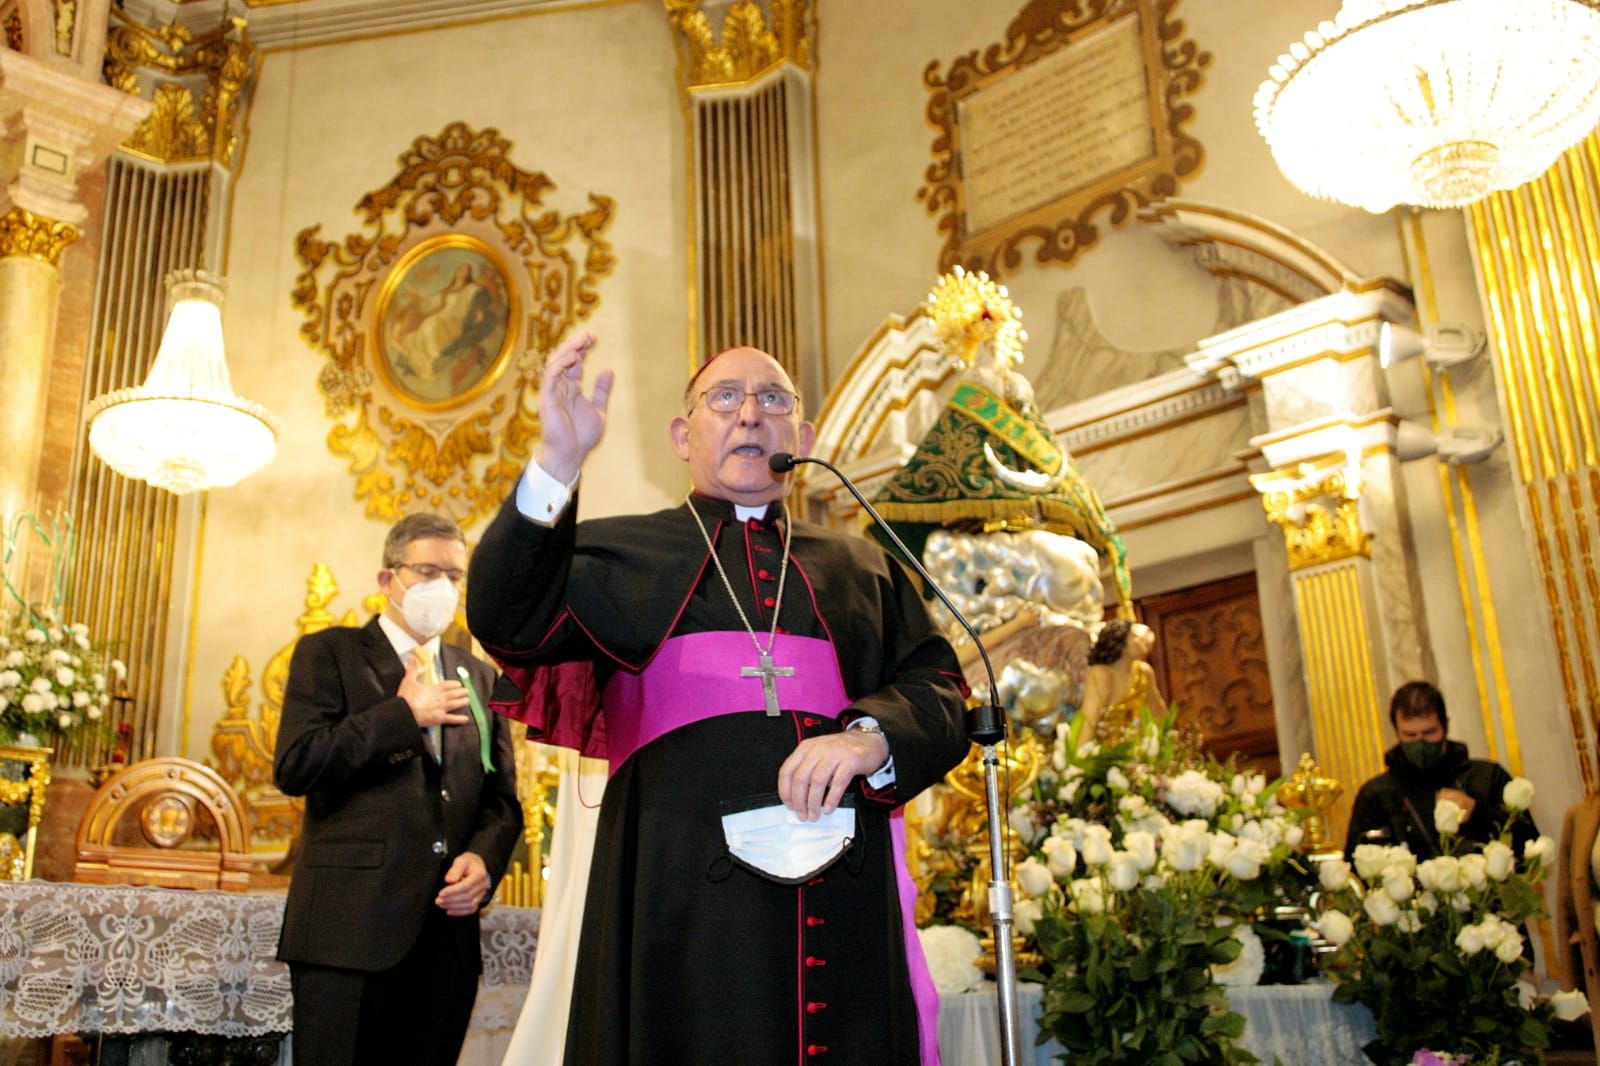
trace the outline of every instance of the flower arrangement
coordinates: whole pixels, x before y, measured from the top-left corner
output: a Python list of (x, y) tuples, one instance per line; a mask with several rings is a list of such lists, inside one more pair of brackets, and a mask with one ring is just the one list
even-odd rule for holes
[(1374, 1015), (1378, 1036), (1365, 1050), (1375, 1062), (1487, 1062), (1548, 1047), (1551, 1019), (1573, 1020), (1589, 1009), (1583, 992), (1562, 992), (1545, 999), (1529, 980), (1523, 924), (1543, 914), (1541, 885), (1555, 862), (1555, 843), (1547, 836), (1526, 842), (1519, 857), (1511, 844), (1511, 825), (1531, 803), (1533, 786), (1519, 777), (1507, 785), (1502, 796), (1509, 815), (1497, 838), (1475, 850), (1463, 850), (1457, 834), (1463, 810), (1450, 800), (1440, 800), (1434, 813), (1443, 854), (1421, 862), (1404, 846), (1362, 845), (1353, 852), (1354, 867), (1342, 860), (1324, 861), (1319, 872), (1324, 910), (1316, 924), (1323, 937), (1338, 948), (1324, 968), (1337, 983), (1335, 1001), (1363, 1003)]
[(1035, 839), (1036, 853), (1014, 871), (1023, 896), (1015, 909), (1018, 931), (1032, 934), (1049, 966), (1034, 976), (1045, 982), (1042, 1025), (1077, 1062), (1254, 1062), (1254, 1057), (1236, 1044), (1245, 1020), (1229, 1010), (1221, 981), (1240, 983), (1259, 978), (1265, 954), (1250, 919), (1269, 905), (1304, 902), (1307, 886), (1292, 857), (1301, 837), (1298, 815), (1276, 802), (1277, 784), (1218, 763), (1180, 735), (1173, 712), (1157, 717), (1146, 712), (1123, 740), (1113, 745), (1079, 744), (1077, 723), (1058, 729), (1050, 772), (1041, 774), (1032, 801), (1012, 819)]
[[(95, 643), (86, 624), (67, 621), (62, 612), (71, 535), (70, 519), (57, 515), (48, 526), (25, 514), (5, 530), (3, 558), (4, 602), (0, 609), (0, 743), (43, 744), (57, 738), (71, 740), (103, 730), (115, 683), (124, 679), (127, 670), (104, 643)], [(27, 582), (12, 578), (25, 522), (51, 552), (48, 564), (50, 600), (42, 606), (22, 593)]]

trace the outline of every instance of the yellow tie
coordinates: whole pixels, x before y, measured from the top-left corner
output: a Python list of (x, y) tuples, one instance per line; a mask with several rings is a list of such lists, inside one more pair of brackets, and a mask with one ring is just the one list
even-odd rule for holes
[[(434, 650), (428, 645), (417, 645), (411, 653), (421, 667), (420, 680), (425, 684), (438, 684), (440, 680)], [(432, 748), (432, 752), (437, 760), (442, 762), (442, 744), (441, 727), (437, 725), (427, 727), (425, 731)]]
[(422, 667), (420, 680), (426, 684), (438, 684), (440, 679), (433, 649), (426, 645), (419, 645), (413, 649), (413, 655)]

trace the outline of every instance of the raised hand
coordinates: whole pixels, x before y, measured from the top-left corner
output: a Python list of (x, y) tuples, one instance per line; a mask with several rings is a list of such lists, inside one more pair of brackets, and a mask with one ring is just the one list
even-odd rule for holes
[(538, 405), (541, 419), (541, 439), (536, 461), (545, 472), (563, 482), (572, 482), (589, 452), (599, 443), (605, 431), (606, 413), (614, 378), (613, 371), (604, 371), (595, 377), (591, 394), (585, 395), (583, 388), (583, 365), (586, 353), (596, 340), (591, 332), (581, 331), (566, 339), (547, 359), (541, 380)]

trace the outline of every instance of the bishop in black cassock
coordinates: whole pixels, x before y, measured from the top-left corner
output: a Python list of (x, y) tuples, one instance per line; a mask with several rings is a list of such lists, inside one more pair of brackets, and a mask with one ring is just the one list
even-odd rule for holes
[[(864, 1066), (937, 1062), (931, 986), (916, 943), (892, 810), (953, 767), (967, 752), (959, 666), (900, 567), (875, 545), (789, 519), (766, 457), (811, 445), (787, 376), (771, 357), (749, 348), (729, 350), (702, 368), (672, 429), (675, 449), (690, 464), (695, 492), (683, 506), (649, 515), (578, 522), (567, 490), (602, 430), (610, 375), (597, 378), (592, 399), (582, 394), (580, 368), (591, 338), (584, 334), (551, 356), (540, 395), (545, 434), (538, 459), (484, 536), (472, 560), (468, 598), (470, 627), (524, 691), (515, 713), (545, 739), (609, 757), (612, 773), (604, 795), (586, 906), (567, 1044), (568, 1063), (855, 1063)], [(856, 829), (842, 858), (797, 883), (781, 883), (730, 852), (721, 817), (764, 796), (792, 808), (806, 824), (854, 802)]]

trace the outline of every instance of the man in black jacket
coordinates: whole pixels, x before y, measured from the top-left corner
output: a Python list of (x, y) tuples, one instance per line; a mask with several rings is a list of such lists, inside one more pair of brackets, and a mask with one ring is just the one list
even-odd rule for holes
[(275, 754), (275, 781), (284, 794), (307, 796), (300, 852), (289, 891), (278, 955), (291, 967), (294, 1056), (297, 1066), (405, 1063), (454, 1066), (466, 1033), (481, 969), (478, 915), (504, 870), (522, 825), (508, 722), (482, 712), (496, 675), (489, 665), (439, 640), (454, 616), (468, 556), (461, 532), (449, 518), (420, 513), (403, 519), (389, 531), (377, 583), (389, 602), (382, 615), (361, 628), (333, 627), (301, 638), (291, 660)]
[[(1363, 784), (1354, 802), (1345, 849), (1348, 858), (1361, 843), (1405, 844), (1420, 861), (1441, 855), (1440, 837), (1434, 815), (1437, 800), (1449, 799), (1463, 810), (1458, 837), (1480, 845), (1497, 837), (1507, 818), (1502, 795), (1512, 776), (1495, 761), (1471, 758), (1464, 743), (1447, 739), (1448, 718), (1444, 699), (1438, 689), (1427, 682), (1415, 681), (1402, 685), (1392, 696), (1389, 713), (1398, 741), (1384, 756), (1388, 770)], [(1524, 810), (1512, 824), (1513, 844), (1519, 855), (1524, 844), (1538, 835), (1531, 816)]]

